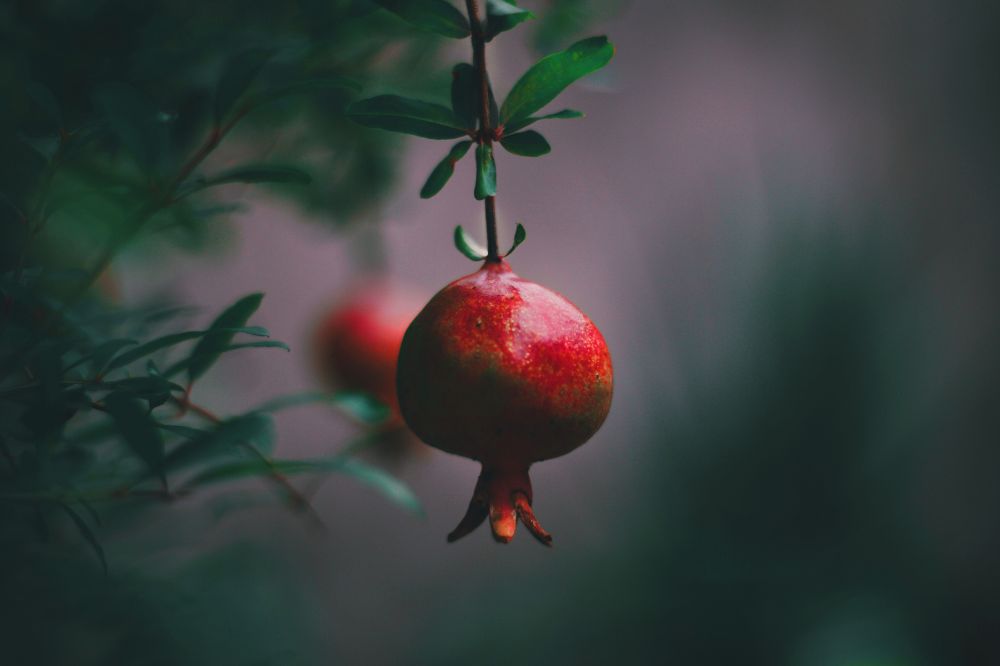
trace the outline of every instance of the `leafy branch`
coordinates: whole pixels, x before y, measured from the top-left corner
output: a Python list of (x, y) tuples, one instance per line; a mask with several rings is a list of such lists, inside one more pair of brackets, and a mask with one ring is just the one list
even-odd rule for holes
[(481, 14), (478, 0), (465, 0), (467, 19), (445, 0), (379, 0), (378, 4), (419, 28), (453, 38), (472, 38), (473, 64), (457, 63), (452, 70), (451, 107), (396, 95), (383, 95), (357, 101), (347, 109), (348, 117), (365, 126), (439, 140), (469, 137), (452, 146), (448, 153), (432, 170), (420, 192), (421, 198), (430, 198), (440, 192), (453, 174), (457, 164), (475, 143), (476, 174), (474, 197), (484, 201), (487, 246), (483, 252), (468, 252), (461, 246), (456, 232), (456, 245), (467, 257), (499, 262), (496, 222), (497, 172), (493, 144), (497, 142), (510, 154), (537, 158), (551, 152), (551, 146), (541, 133), (526, 128), (541, 120), (579, 118), (584, 115), (579, 111), (568, 109), (542, 115), (533, 115), (551, 102), (573, 82), (605, 66), (614, 55), (614, 47), (603, 35), (580, 40), (564, 50), (544, 57), (527, 70), (517, 81), (499, 108), (490, 84), (484, 45), (500, 34), (534, 18), (533, 13), (504, 0), (487, 0), (485, 21)]

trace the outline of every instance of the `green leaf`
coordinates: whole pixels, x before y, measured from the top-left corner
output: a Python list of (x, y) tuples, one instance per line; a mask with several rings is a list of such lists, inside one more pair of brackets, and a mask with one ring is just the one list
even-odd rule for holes
[[(108, 364), (106, 372), (125, 366), (132, 362), (161, 350), (189, 340), (200, 338), (213, 330), (207, 329), (199, 331), (189, 331), (166, 335), (143, 344), (116, 357)], [(223, 330), (235, 333), (243, 333), (263, 337), (269, 337), (269, 332), (265, 328), (257, 326), (249, 327), (234, 327)]]
[(333, 403), (337, 408), (356, 421), (372, 425), (380, 423), (386, 420), (390, 414), (389, 408), (383, 403), (367, 393), (342, 391), (334, 394)]
[(209, 328), (209, 332), (199, 340), (188, 359), (187, 366), (189, 381), (193, 382), (212, 366), (230, 343), (235, 334), (231, 329), (244, 326), (249, 318), (259, 307), (263, 298), (263, 293), (254, 293), (240, 299), (219, 315)]
[(211, 431), (185, 426), (161, 423), (159, 422), (155, 422), (156, 426), (161, 429), (179, 435), (188, 439), (197, 439), (208, 434)]
[(163, 469), (167, 471), (177, 470), (208, 458), (216, 457), (221, 454), (235, 452), (238, 446), (269, 437), (272, 427), (271, 417), (263, 414), (251, 413), (222, 421), (214, 429), (183, 443), (168, 454), (163, 461)]
[(375, 0), (376, 4), (399, 16), (416, 27), (448, 37), (457, 38), (464, 38), (470, 36), (470, 28), (467, 19), (461, 12), (448, 2), (444, 0)]
[(478, 124), (478, 92), (476, 83), (478, 78), (476, 71), (470, 63), (459, 63), (452, 68), (451, 102), (453, 112), (465, 127), (471, 130), (476, 128)]
[(408, 486), (396, 478), (381, 470), (339, 454), (328, 458), (296, 460), (272, 460), (268, 462), (258, 459), (221, 464), (199, 473), (184, 486), (189, 488), (257, 476), (267, 476), (276, 472), (288, 476), (337, 472), (347, 474), (376, 489), (396, 504), (418, 515), (423, 515), (423, 510), (419, 500)]
[(513, 243), (509, 250), (503, 255), (505, 257), (511, 255), (520, 244), (523, 243), (526, 238), (526, 230), (522, 224), (518, 223), (516, 226)]
[(409, 487), (400, 480), (380, 469), (371, 466), (354, 459), (346, 459), (338, 470), (355, 478), (378, 491), (396, 504), (419, 516), (424, 514), (420, 501)]
[(385, 405), (367, 394), (355, 392), (339, 392), (335, 393), (319, 392), (305, 392), (275, 398), (264, 403), (255, 408), (253, 412), (269, 413), (307, 404), (324, 403), (332, 404), (358, 421), (370, 424), (380, 423), (388, 417), (389, 411)]
[(126, 347), (138, 344), (138, 341), (131, 339), (112, 339), (101, 344), (92, 352), (90, 360), (95, 374), (99, 375), (104, 373), (110, 360), (122, 349)]
[(473, 142), (466, 140), (454, 144), (445, 158), (435, 166), (420, 192), (420, 197), (426, 199), (432, 197), (440, 191), (454, 173), (456, 163), (467, 153)]
[(125, 84), (111, 83), (101, 87), (93, 94), (93, 101), (96, 108), (107, 121), (112, 132), (140, 166), (149, 169), (155, 167), (166, 149), (167, 143), (166, 125), (159, 121), (159, 109), (137, 90)]
[(108, 567), (104, 551), (99, 541), (90, 528), (78, 513), (77, 513), (66, 503), (60, 502), (59, 505), (65, 510), (72, 520), (81, 534), (94, 551), (98, 558), (106, 576), (108, 572)]
[(474, 194), (476, 199), (481, 200), (496, 194), (496, 167), (491, 146), (487, 144), (481, 144), (477, 146), (476, 153), (477, 170)]
[(349, 118), (364, 126), (411, 134), (432, 139), (449, 139), (461, 137), (467, 133), (463, 124), (450, 109), (442, 105), (394, 95), (382, 95), (358, 101), (349, 106), (346, 113)]
[(133, 377), (90, 385), (85, 385), (85, 389), (92, 387), (96, 390), (127, 392), (137, 398), (146, 399), (166, 393), (181, 392), (185, 389), (179, 385), (169, 381), (161, 376), (148, 376), (144, 377)]
[[(208, 367), (215, 363), (222, 354), (237, 350), (252, 348), (278, 348), (290, 353), (291, 349), (285, 342), (275, 340), (267, 340), (244, 343), (229, 344), (215, 350), (208, 352), (207, 357), (212, 360)], [(193, 353), (191, 356), (169, 367), (163, 372), (164, 376), (172, 377), (184, 370), (188, 370), (190, 375), (190, 368), (199, 366), (206, 359), (206, 355), (197, 355)]]
[(572, 45), (566, 50), (544, 57), (534, 65), (516, 82), (501, 107), (500, 114), (503, 123), (514, 122), (526, 118), (550, 102), (569, 85), (580, 78), (606, 65), (614, 55), (614, 47), (603, 35), (582, 40)]
[(521, 132), (504, 136), (501, 140), (501, 145), (509, 152), (516, 155), (534, 157), (540, 156), (551, 152), (551, 147), (545, 138), (538, 132), (531, 130)]
[(114, 392), (105, 398), (105, 404), (121, 437), (134, 453), (145, 462), (151, 472), (158, 475), (163, 483), (166, 484), (166, 478), (162, 470), (164, 455), (164, 444), (162, 435), (155, 422), (144, 407), (128, 393)]
[(238, 100), (245, 93), (266, 63), (274, 56), (274, 50), (262, 48), (252, 48), (237, 55), (229, 60), (225, 66), (216, 88), (214, 112), (216, 125), (221, 125)]
[(565, 119), (580, 118), (585, 117), (583, 113), (579, 111), (571, 109), (563, 109), (562, 111), (540, 116), (532, 116), (518, 121), (505, 124), (504, 129), (506, 133), (514, 133), (540, 120), (549, 119)]
[(524, 21), (535, 18), (531, 12), (521, 8), (512, 3), (501, 0), (486, 0), (487, 20), (485, 39), (489, 41), (502, 32), (510, 30)]
[(467, 236), (461, 225), (457, 225), (454, 231), (453, 240), (456, 248), (465, 256), (471, 260), (476, 261), (484, 260), (487, 256), (487, 250)]

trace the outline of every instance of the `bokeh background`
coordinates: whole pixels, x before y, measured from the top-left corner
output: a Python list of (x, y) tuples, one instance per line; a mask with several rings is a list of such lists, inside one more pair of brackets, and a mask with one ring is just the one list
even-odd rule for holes
[[(0, 634), (18, 663), (227, 664), (791, 664), (805, 666), (910, 666), (1000, 663), (1000, 508), (998, 244), (998, 12), (986, 2), (662, 2), (631, 0), (585, 16), (588, 33), (608, 33), (618, 49), (610, 67), (568, 90), (561, 101), (588, 116), (543, 126), (554, 152), (537, 160), (498, 155), (501, 238), (522, 221), (529, 238), (510, 261), (521, 275), (565, 294), (599, 324), (614, 356), (616, 381), (613, 409), (602, 431), (572, 455), (534, 466), (535, 509), (556, 540), (551, 551), (522, 534), (506, 547), (493, 543), (484, 529), (450, 546), (443, 539), (463, 512), (479, 470), (473, 462), (433, 451), (382, 462), (420, 497), (427, 515), (417, 518), (349, 478), (329, 478), (313, 502), (329, 529), (319, 533), (249, 482), (262, 501), (230, 511), (217, 502), (170, 505), (117, 516), (101, 530), (111, 571), (106, 578), (86, 550), (33, 549), (34, 565), (7, 567)], [(294, 351), (226, 357), (198, 389), (198, 399), (227, 414), (279, 393), (318, 386), (308, 341), (320, 316), (359, 279), (360, 257), (377, 242), (390, 275), (428, 294), (476, 267), (450, 247), (454, 224), (482, 234), (470, 160), (434, 200), (417, 197), (424, 178), (443, 151), (440, 143), (414, 139), (392, 145), (394, 180), (333, 221), (281, 197), (237, 186), (231, 194), (249, 209), (208, 231), (200, 251), (178, 252), (147, 240), (113, 265), (125, 304), (166, 293), (213, 313), (250, 290), (267, 292), (258, 319)], [(326, 406), (308, 406), (278, 415), (279, 450), (286, 456), (326, 454), (352, 440), (358, 428)], [(487, 50), (493, 82), (501, 96), (537, 56), (538, 34), (524, 29), (499, 39)], [(265, 118), (216, 162), (301, 149), (301, 126), (269, 128)], [(442, 66), (467, 57), (467, 43), (433, 44), (425, 58)], [(186, 20), (213, 20), (212, 2)], [(543, 16), (548, 3), (524, 1)], [(371, 87), (396, 85), (373, 76)]]

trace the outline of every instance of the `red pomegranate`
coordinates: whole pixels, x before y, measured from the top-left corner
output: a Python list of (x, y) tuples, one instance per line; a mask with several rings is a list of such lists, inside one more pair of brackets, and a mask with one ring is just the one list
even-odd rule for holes
[(583, 444), (599, 429), (608, 414), (612, 396), (612, 364), (606, 344), (597, 327), (565, 297), (517, 276), (504, 260), (486, 262), (479, 271), (452, 282), (433, 297), (407, 329), (401, 348), (397, 377), (399, 403), (405, 421), (419, 438), (433, 447), (482, 462), (482, 470), (466, 515), (448, 538), (449, 543), (467, 535), (489, 517), (495, 540), (506, 543), (513, 538), (518, 518), (540, 542), (550, 545), (552, 537), (538, 524), (532, 509), (532, 490), (528, 474), (531, 463), (561, 456)]
[(348, 296), (333, 307), (316, 328), (312, 342), (315, 363), (324, 382), (332, 388), (367, 393), (387, 405), (398, 419), (399, 411), (395, 388), (396, 365), (402, 339), (407, 327), (419, 310), (422, 300), (413, 290), (384, 278), (362, 283), (350, 291)]

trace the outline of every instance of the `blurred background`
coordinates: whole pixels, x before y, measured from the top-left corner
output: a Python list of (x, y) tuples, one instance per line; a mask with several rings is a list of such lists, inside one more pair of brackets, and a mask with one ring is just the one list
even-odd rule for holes
[[(518, 274), (567, 295), (602, 328), (615, 362), (615, 404), (601, 432), (571, 455), (532, 468), (536, 513), (556, 539), (551, 551), (522, 534), (506, 547), (495, 544), (483, 529), (450, 546), (443, 538), (463, 514), (479, 470), (474, 462), (416, 446), (389, 457), (369, 450), (363, 458), (410, 487), (424, 509), (416, 516), (349, 475), (334, 475), (313, 487), (312, 503), (327, 529), (318, 531), (255, 478), (201, 500), (97, 508), (108, 574), (72, 524), (50, 524), (47, 539), (13, 523), (17, 502), (3, 502), (1, 642), (5, 664), (600, 664), (617, 663), (908, 666), (1000, 663), (1000, 517), (998, 241), (998, 12), (992, 5), (941, 2), (549, 2), (523, 0), (539, 17), (488, 46), (489, 72), (500, 97), (539, 56), (590, 34), (608, 34), (618, 49), (610, 66), (569, 89), (559, 103), (586, 111), (588, 117), (540, 126), (554, 150), (542, 159), (498, 156), (501, 246), (523, 222), (529, 238), (510, 261)], [(205, 162), (206, 172), (265, 159), (306, 164), (314, 181), (308, 187), (228, 185), (219, 198), (161, 216), (109, 264), (113, 307), (128, 309), (162, 301), (193, 306), (199, 325), (247, 292), (267, 294), (254, 319), (293, 350), (226, 354), (194, 390), (199, 403), (232, 415), (279, 394), (323, 387), (311, 341), (326, 312), (372, 273), (386, 274), (424, 297), (476, 267), (452, 248), (449, 235), (457, 223), (482, 239), (482, 207), (473, 198), (473, 161), (461, 162), (441, 195), (425, 201), (417, 195), (444, 144), (361, 129), (342, 115), (352, 92), (336, 89), (259, 110)], [(367, 96), (388, 90), (446, 101), (452, 63), (469, 59), (469, 43), (415, 32), (398, 18), (361, 2), (288, 2), (260, 10), (225, 1), (205, 4), (43, 1), (0, 5), (5, 128), (4, 195), (35, 191), (25, 144), (46, 149), (42, 114), (25, 86), (42, 80), (69, 124), (87, 121), (94, 81), (126, 81), (154, 100), (183, 155), (201, 139), (220, 62), (250, 45), (279, 49), (263, 80), (287, 81), (302, 68), (359, 79)], [(31, 250), (39, 266), (91, 265), (106, 239), (128, 234), (116, 211), (135, 204), (118, 200), (57, 210)], [(312, 404), (276, 414), (277, 452), (287, 458), (329, 455), (350, 445), (365, 429), (328, 405)], [(113, 152), (61, 171), (52, 188), (67, 199), (87, 185), (99, 200), (139, 169)], [(7, 211), (3, 254), (14, 255), (17, 219)]]

